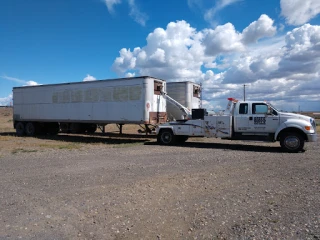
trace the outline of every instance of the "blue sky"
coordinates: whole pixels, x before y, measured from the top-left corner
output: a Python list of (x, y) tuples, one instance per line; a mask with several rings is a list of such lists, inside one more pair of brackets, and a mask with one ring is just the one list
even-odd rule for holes
[(314, 0), (190, 0), (68, 0), (44, 1), (40, 0), (12, 0), (0, 2), (0, 105), (5, 105), (11, 102), (12, 87), (26, 85), (45, 84), (146, 75), (162, 78), (168, 81), (194, 81), (203, 85), (203, 104), (210, 109), (225, 108), (227, 97), (243, 98), (242, 92), (243, 84), (247, 85), (247, 98), (267, 100), (282, 109), (290, 111), (305, 110), (320, 111), (320, 0)]

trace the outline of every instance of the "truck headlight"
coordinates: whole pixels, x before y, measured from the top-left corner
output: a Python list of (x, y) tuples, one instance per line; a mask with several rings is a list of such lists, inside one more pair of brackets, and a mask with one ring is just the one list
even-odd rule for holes
[(314, 119), (312, 118), (310, 118), (310, 123), (314, 129), (315, 131), (316, 127), (316, 123)]

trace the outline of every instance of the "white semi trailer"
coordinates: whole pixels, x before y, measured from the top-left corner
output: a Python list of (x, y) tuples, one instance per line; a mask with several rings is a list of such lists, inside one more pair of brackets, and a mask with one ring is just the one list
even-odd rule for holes
[(163, 123), (167, 121), (166, 104), (166, 99), (160, 94), (160, 89), (166, 89), (166, 82), (160, 79), (147, 76), (139, 77), (81, 82), (30, 86), (13, 88), (13, 115), (14, 127), (18, 136), (26, 135), (33, 136), (39, 133), (47, 133), (56, 134), (60, 130), (73, 133), (94, 132), (98, 125), (104, 126), (109, 123), (124, 124), (138, 124), (153, 125)]
[[(179, 103), (183, 106), (191, 111), (191, 109), (197, 109), (201, 107), (201, 101), (200, 97), (201, 91), (201, 87), (200, 85), (190, 81), (184, 81), (182, 82), (167, 82), (166, 91), (167, 94), (173, 99)], [(177, 107), (172, 104), (168, 104), (167, 107), (168, 119), (171, 120), (180, 120), (185, 119), (185, 115), (180, 113), (182, 112)]]

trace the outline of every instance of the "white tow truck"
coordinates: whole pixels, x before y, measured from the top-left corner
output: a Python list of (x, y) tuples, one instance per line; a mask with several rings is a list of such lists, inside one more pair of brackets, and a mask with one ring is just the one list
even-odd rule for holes
[[(212, 137), (233, 140), (241, 140), (280, 141), (281, 148), (288, 152), (298, 152), (303, 150), (305, 142), (317, 142), (316, 124), (313, 118), (306, 116), (292, 113), (282, 112), (278, 110), (269, 103), (262, 101), (239, 101), (233, 98), (228, 98), (229, 102), (226, 110), (217, 114), (212, 115), (208, 115), (205, 109), (192, 109), (191, 119), (169, 122), (157, 126), (156, 130), (158, 143), (165, 145), (171, 145), (184, 143), (190, 137)], [(175, 106), (180, 107), (183, 113), (190, 116), (187, 109), (182, 108), (178, 105)], [(170, 99), (170, 102), (174, 102), (174, 100)]]

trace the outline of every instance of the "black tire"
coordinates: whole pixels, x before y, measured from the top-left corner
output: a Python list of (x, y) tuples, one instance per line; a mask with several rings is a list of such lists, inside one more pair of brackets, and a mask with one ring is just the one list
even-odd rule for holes
[(296, 152), (303, 151), (305, 141), (301, 134), (294, 132), (286, 132), (284, 133), (283, 133), (280, 139), (280, 144), (283, 150), (287, 152)]
[(31, 137), (36, 135), (36, 127), (35, 123), (31, 122), (28, 122), (25, 126), (25, 132), (27, 136), (31, 136)]
[(18, 122), (15, 127), (16, 131), (16, 135), (20, 137), (20, 136), (24, 136), (25, 134), (25, 126), (23, 122)]
[(188, 139), (188, 136), (182, 135), (178, 135), (180, 136), (176, 136), (176, 142), (180, 144), (181, 144), (185, 143)]
[(158, 143), (164, 145), (174, 145), (176, 142), (176, 137), (173, 133), (172, 130), (168, 129), (165, 129), (163, 130), (158, 134), (157, 139)]

